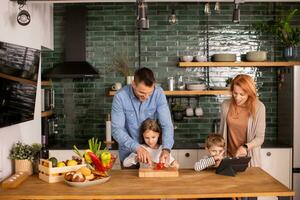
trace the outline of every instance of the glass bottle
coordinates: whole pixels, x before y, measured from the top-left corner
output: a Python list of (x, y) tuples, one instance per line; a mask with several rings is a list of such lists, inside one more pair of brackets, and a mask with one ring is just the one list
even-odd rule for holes
[(42, 135), (42, 145), (40, 157), (44, 159), (48, 159), (49, 157), (49, 151), (47, 143), (47, 137), (46, 135)]

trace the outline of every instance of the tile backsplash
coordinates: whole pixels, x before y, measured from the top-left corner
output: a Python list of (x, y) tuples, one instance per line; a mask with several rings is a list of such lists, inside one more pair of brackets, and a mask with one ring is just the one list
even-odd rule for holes
[[(221, 2), (221, 14), (213, 13), (209, 17), (203, 13), (205, 3), (148, 3), (148, 14), (150, 21), (150, 29), (141, 31), (141, 65), (152, 69), (163, 88), (167, 90), (167, 77), (172, 76), (176, 77), (183, 76), (185, 82), (198, 82), (202, 79), (206, 79), (206, 73), (205, 68), (177, 68), (179, 56), (186, 54), (194, 55), (201, 54), (209, 57), (216, 53), (236, 53), (239, 61), (246, 52), (259, 49), (268, 51), (268, 60), (282, 60), (281, 50), (272, 35), (260, 35), (250, 26), (259, 21), (267, 21), (277, 17), (285, 10), (286, 12), (293, 7), (300, 7), (300, 3), (241, 3), (241, 24), (235, 24), (231, 23), (233, 4)], [(51, 149), (70, 149), (74, 143), (80, 147), (86, 147), (88, 138), (95, 136), (103, 140), (105, 136), (105, 115), (111, 111), (112, 98), (106, 95), (114, 82), (121, 82), (125, 85), (125, 78), (117, 72), (113, 64), (114, 57), (122, 54), (128, 57), (133, 70), (138, 68), (138, 33), (135, 26), (136, 18), (136, 9), (134, 3), (94, 3), (86, 5), (88, 9), (88, 19), (86, 31), (86, 51), (87, 60), (103, 75), (99, 79), (69, 79), (55, 80), (53, 84), (56, 93), (55, 106), (55, 112), (59, 122), (58, 133), (50, 135), (49, 141)], [(278, 127), (277, 122), (277, 68), (259, 68), (225, 67), (218, 68), (208, 68), (210, 80), (210, 86), (225, 86), (225, 80), (240, 73), (246, 73), (250, 75), (256, 80), (260, 99), (265, 103), (267, 112), (267, 119), (266, 140), (276, 140)], [(203, 141), (207, 134), (212, 132), (213, 121), (219, 117), (219, 105), (227, 96), (219, 95), (217, 96), (199, 96), (199, 102), (203, 109), (205, 115), (201, 117), (185, 117), (183, 121), (174, 123), (175, 127), (175, 140), (182, 142), (196, 142)], [(64, 60), (64, 19), (65, 8), (70, 4), (54, 4), (54, 51), (43, 50), (42, 55), (42, 69), (52, 68), (54, 64)], [(177, 24), (169, 24), (168, 19), (174, 6), (178, 20)], [(183, 97), (168, 98), (169, 104), (173, 101), (181, 101), (184, 105), (188, 105), (188, 99)], [(193, 108), (197, 106), (198, 97), (192, 97), (190, 101)], [(294, 22), (299, 24), (299, 20)]]

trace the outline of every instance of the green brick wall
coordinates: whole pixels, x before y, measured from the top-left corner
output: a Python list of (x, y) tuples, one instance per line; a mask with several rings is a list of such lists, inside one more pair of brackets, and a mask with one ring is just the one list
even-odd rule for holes
[[(267, 21), (287, 12), (292, 7), (300, 7), (299, 3), (278, 4), (272, 3), (245, 3), (241, 5), (241, 24), (233, 24), (231, 20), (233, 5), (229, 3), (221, 3), (221, 14), (212, 13), (209, 17), (203, 13), (205, 3), (148, 3), (150, 26), (149, 30), (142, 31), (141, 42), (141, 57), (142, 65), (150, 68), (154, 71), (159, 83), (167, 90), (167, 77), (182, 75), (186, 81), (193, 82), (205, 78), (204, 68), (192, 68), (182, 69), (177, 67), (179, 55), (188, 54), (195, 54), (207, 52), (206, 46), (208, 41), (209, 56), (216, 53), (236, 53), (240, 61), (240, 55), (252, 50), (268, 50), (268, 60), (282, 60), (281, 51), (273, 36), (266, 35), (260, 36), (250, 25), (259, 21)], [(88, 9), (88, 21), (86, 33), (86, 51), (87, 60), (102, 74), (102, 78), (92, 79), (66, 79), (53, 81), (56, 94), (56, 105), (55, 112), (59, 123), (58, 134), (50, 134), (50, 148), (55, 149), (71, 148), (72, 144), (85, 145), (88, 138), (94, 136), (104, 139), (105, 133), (105, 116), (111, 110), (112, 97), (105, 96), (113, 83), (117, 81), (125, 84), (125, 78), (112, 67), (112, 57), (121, 52), (125, 53), (130, 58), (133, 70), (138, 67), (138, 33), (135, 26), (136, 10), (134, 3), (96, 3), (86, 5)], [(276, 140), (277, 130), (277, 68), (251, 68), (229, 67), (225, 66), (221, 68), (209, 68), (211, 86), (224, 86), (226, 78), (235, 76), (240, 73), (246, 73), (252, 76), (257, 82), (259, 90), (260, 99), (265, 103), (267, 111), (267, 119), (266, 140)], [(204, 117), (186, 117), (181, 123), (175, 122), (175, 142), (196, 142), (203, 141), (207, 134), (212, 131), (213, 120), (218, 118), (220, 102), (229, 97), (223, 96), (200, 96), (199, 100), (204, 112)], [(54, 51), (44, 50), (42, 54), (42, 70), (53, 67), (53, 64), (64, 61), (64, 19), (65, 7), (71, 4), (54, 4)], [(179, 22), (171, 26), (167, 20), (174, 5)], [(169, 103), (176, 101), (187, 105), (187, 98), (169, 98)], [(195, 109), (197, 103), (197, 97), (190, 98), (191, 104)], [(211, 3), (212, 12), (214, 4)]]

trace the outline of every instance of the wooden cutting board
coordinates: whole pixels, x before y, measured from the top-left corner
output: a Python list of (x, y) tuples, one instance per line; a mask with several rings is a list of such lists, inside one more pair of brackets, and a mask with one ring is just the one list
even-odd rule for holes
[(170, 168), (166, 168), (158, 170), (157, 170), (150, 168), (140, 168), (139, 171), (139, 177), (178, 177), (179, 175), (178, 169)]
[(17, 187), (28, 178), (29, 175), (25, 172), (16, 172), (16, 173), (8, 178), (2, 182), (2, 188), (5, 189), (12, 189)]

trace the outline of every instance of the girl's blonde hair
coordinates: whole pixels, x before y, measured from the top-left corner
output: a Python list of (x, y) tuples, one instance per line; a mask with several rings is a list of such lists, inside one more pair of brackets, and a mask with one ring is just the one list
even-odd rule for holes
[(235, 85), (240, 87), (248, 96), (248, 98), (246, 102), (245, 103), (246, 107), (249, 111), (249, 114), (254, 117), (255, 117), (256, 109), (256, 102), (258, 99), (256, 89), (256, 85), (253, 79), (248, 75), (244, 74), (239, 74), (241, 75), (238, 75), (232, 80), (230, 89), (232, 93), (232, 96), (231, 107), (233, 107), (236, 112), (237, 110), (237, 105), (234, 99), (233, 94), (233, 90)]
[(143, 135), (145, 132), (150, 130), (155, 132), (159, 133), (158, 144), (162, 144), (161, 132), (161, 128), (159, 124), (156, 120), (148, 118), (142, 122), (140, 129), (140, 138), (141, 144), (145, 144), (144, 138)]

